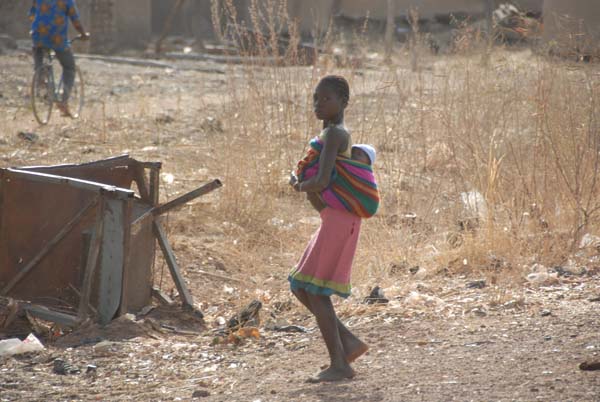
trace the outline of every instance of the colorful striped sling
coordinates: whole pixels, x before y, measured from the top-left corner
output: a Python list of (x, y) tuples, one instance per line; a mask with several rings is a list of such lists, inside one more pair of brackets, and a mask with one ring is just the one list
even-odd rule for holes
[[(378, 208), (380, 200), (377, 184), (371, 166), (348, 158), (342, 155), (338, 155), (335, 164), (329, 186), (321, 194), (322, 199), (329, 207), (350, 212), (362, 218), (368, 218), (374, 215)], [(315, 137), (310, 142), (310, 147), (306, 156), (297, 164), (296, 174), (300, 182), (307, 180), (316, 175), (319, 169), (319, 158), (323, 145), (323, 140), (319, 137)]]

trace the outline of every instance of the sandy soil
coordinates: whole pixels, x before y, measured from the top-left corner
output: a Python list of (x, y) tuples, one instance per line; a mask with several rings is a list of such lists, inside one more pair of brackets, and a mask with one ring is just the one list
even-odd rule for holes
[[(404, 269), (397, 273), (396, 284), (383, 289), (391, 303), (367, 305), (357, 296), (335, 304), (342, 318), (371, 348), (355, 364), (357, 378), (333, 384), (307, 384), (305, 379), (329, 362), (315, 322), (287, 292), (286, 274), (304, 244), (282, 251), (278, 244), (256, 245), (240, 250), (235, 246), (243, 231), (211, 213), (211, 205), (220, 199), (215, 195), (197, 203), (200, 221), (186, 222), (186, 217), (174, 214), (169, 221), (169, 235), (193, 295), (205, 318), (204, 323), (176, 307), (158, 307), (144, 315), (121, 318), (102, 330), (94, 325), (47, 343), (47, 350), (37, 354), (0, 358), (0, 401), (100, 400), (315, 401), (600, 401), (600, 372), (579, 370), (579, 363), (600, 358), (600, 287), (598, 267), (589, 267), (585, 275), (562, 277), (550, 284), (506, 287), (489, 283), (481, 289), (467, 287), (474, 278), (463, 276), (423, 278)], [(163, 198), (173, 196), (219, 174), (219, 151), (227, 140), (198, 129), (219, 120), (225, 74), (197, 71), (197, 66), (226, 71), (221, 65), (173, 63), (183, 68), (173, 70), (112, 64), (94, 60), (79, 60), (88, 81), (88, 103), (84, 120), (72, 121), (55, 114), (47, 127), (38, 127), (28, 108), (28, 88), (31, 70), (28, 54), (0, 55), (0, 152), (3, 166), (86, 161), (127, 152), (142, 160), (161, 160), (176, 180), (163, 188)], [(224, 343), (218, 332), (228, 318), (254, 298), (262, 302), (260, 337), (243, 339), (239, 345)], [(244, 257), (251, 251), (272, 256), (269, 268), (250, 274), (244, 270)], [(57, 357), (81, 369), (81, 373), (60, 375), (52, 371)], [(314, 218), (305, 220), (297, 236), (307, 239), (318, 223)], [(293, 325), (304, 327), (306, 332), (275, 331), (275, 325)], [(19, 131), (38, 133), (39, 139), (32, 143), (17, 136)], [(158, 265), (155, 281), (160, 282), (167, 273)]]

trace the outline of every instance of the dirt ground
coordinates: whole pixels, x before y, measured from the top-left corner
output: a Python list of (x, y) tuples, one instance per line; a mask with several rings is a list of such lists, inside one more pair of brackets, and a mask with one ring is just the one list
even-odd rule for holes
[[(359, 293), (335, 305), (343, 321), (371, 347), (355, 364), (356, 378), (332, 384), (309, 384), (304, 381), (329, 361), (315, 322), (287, 292), (286, 275), (319, 220), (302, 220), (297, 243), (288, 248), (275, 244), (244, 245), (244, 229), (211, 213), (221, 196), (216, 194), (194, 203), (197, 220), (190, 222), (185, 212), (170, 216), (167, 230), (195, 301), (204, 315), (204, 323), (176, 307), (157, 307), (145, 314), (120, 318), (104, 329), (90, 326), (55, 340), (45, 340), (47, 349), (37, 354), (0, 358), (0, 401), (174, 400), (239, 401), (600, 401), (600, 371), (585, 371), (578, 368), (583, 361), (600, 360), (600, 269), (590, 265), (584, 275), (561, 276), (551, 283), (505, 287), (488, 282), (481, 288), (471, 286), (476, 278), (458, 275), (423, 278), (405, 268), (394, 276), (396, 285), (384, 286), (388, 304), (365, 304), (359, 295), (375, 283), (363, 283)], [(164, 171), (176, 179), (163, 176), (162, 196), (164, 200), (220, 175), (219, 154), (228, 143), (219, 130), (223, 93), (229, 67), (211, 63), (170, 62), (176, 69), (133, 66), (80, 58), (87, 84), (85, 118), (75, 121), (54, 114), (48, 127), (38, 127), (27, 104), (32, 61), (25, 52), (0, 56), (0, 163), (3, 167), (85, 161), (126, 153), (144, 161), (162, 160)], [(239, 344), (225, 343), (219, 333), (225, 321), (254, 298), (263, 302), (258, 338), (243, 338)], [(268, 267), (251, 273), (243, 265), (250, 252), (267, 254)], [(60, 375), (52, 371), (57, 357), (81, 369), (80, 373)], [(157, 265), (155, 281), (170, 289), (164, 267)], [(37, 133), (36, 141), (23, 139), (19, 132)], [(286, 332), (277, 329), (291, 325), (303, 332)]]

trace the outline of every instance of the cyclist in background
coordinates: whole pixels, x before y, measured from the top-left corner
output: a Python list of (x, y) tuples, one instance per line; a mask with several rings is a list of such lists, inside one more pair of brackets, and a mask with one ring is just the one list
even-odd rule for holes
[(68, 31), (68, 19), (72, 21), (74, 27), (80, 34), (82, 40), (87, 40), (90, 36), (84, 29), (81, 23), (78, 10), (74, 0), (33, 0), (29, 15), (31, 22), (31, 32), (33, 44), (33, 56), (36, 69), (42, 66), (45, 49), (53, 49), (63, 69), (62, 76), (64, 87), (62, 98), (57, 104), (62, 116), (71, 116), (68, 106), (68, 101), (75, 78), (76, 67), (74, 58), (67, 35)]

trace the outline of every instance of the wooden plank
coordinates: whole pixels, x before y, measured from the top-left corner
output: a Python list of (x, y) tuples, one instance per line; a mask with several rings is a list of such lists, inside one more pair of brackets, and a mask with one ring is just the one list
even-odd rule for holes
[(61, 169), (73, 167), (106, 167), (108, 168), (118, 166), (129, 165), (132, 160), (127, 153), (122, 155), (101, 160), (78, 164), (66, 164), (43, 166), (33, 166), (19, 167), (18, 170), (44, 170)]
[(5, 187), (3, 183), (4, 183), (4, 170), (0, 169), (0, 241), (2, 241), (2, 237), (1, 234), (4, 232), (2, 228), (3, 228), (3, 224), (4, 214), (8, 212), (4, 210), (3, 206), (4, 202), (4, 189)]
[(177, 0), (177, 1), (172, 8), (167, 16), (166, 20), (158, 40), (155, 45), (155, 53), (160, 54), (162, 50), (162, 43), (170, 31), (174, 18), (180, 11), (183, 5), (185, 0)]
[(150, 185), (149, 192), (152, 206), (155, 207), (158, 205), (159, 199), (159, 168), (154, 168), (150, 167), (150, 180), (149, 187)]
[(172, 249), (167, 239), (166, 234), (160, 222), (154, 219), (153, 225), (153, 229), (170, 271), (173, 280), (177, 288), (183, 304), (188, 306), (193, 307), (193, 299), (186, 286), (177, 263)]
[(33, 269), (64, 237), (70, 233), (88, 211), (98, 203), (99, 197), (95, 197), (82, 208), (48, 243), (34, 256), (30, 262), (26, 264), (12, 280), (4, 287), (0, 293), (0, 295), (5, 295)]
[(148, 189), (148, 184), (146, 178), (145, 171), (144, 167), (139, 164), (135, 164), (134, 169), (134, 179), (139, 191), (141, 199), (146, 202), (151, 203), (150, 197)]
[(45, 307), (31, 304), (21, 304), (22, 308), (37, 317), (44, 320), (53, 322), (64, 325), (64, 326), (73, 327), (77, 326), (79, 323), (78, 318), (69, 314), (59, 312), (51, 310)]
[(123, 213), (122, 200), (109, 199), (105, 201), (102, 245), (101, 246), (99, 295), (98, 308), (99, 320), (101, 324), (106, 324), (112, 320), (117, 312), (121, 299), (123, 268), (125, 255), (123, 250), (124, 238), (123, 224), (124, 218)]
[(161, 303), (168, 306), (173, 304), (173, 300), (160, 289), (153, 287), (152, 290), (152, 295), (158, 299)]
[(131, 226), (130, 222), (132, 218), (133, 200), (129, 200), (122, 202), (123, 216), (122, 224), (123, 226), (123, 261), (121, 293), (119, 311), (119, 315), (122, 315), (128, 312), (128, 297), (127, 293), (129, 289), (128, 282), (130, 263)]
[(89, 309), (89, 301), (91, 293), (92, 283), (97, 265), (98, 265), (98, 258), (103, 237), (104, 205), (104, 200), (100, 200), (96, 213), (97, 213), (96, 221), (92, 232), (84, 270), (84, 277), (82, 283), (79, 307), (78, 310), (78, 318), (81, 320), (87, 316)]
[(9, 168), (5, 170), (9, 173), (8, 176), (18, 179), (40, 182), (65, 185), (81, 189), (106, 194), (121, 199), (133, 198), (135, 194), (132, 190), (120, 188), (118, 187), (90, 181), (55, 175)]
[(216, 179), (206, 184), (171, 201), (161, 205), (153, 209), (154, 215), (160, 215), (165, 213), (171, 210), (181, 206), (193, 199), (208, 193), (218, 188), (222, 187), (221, 180)]

